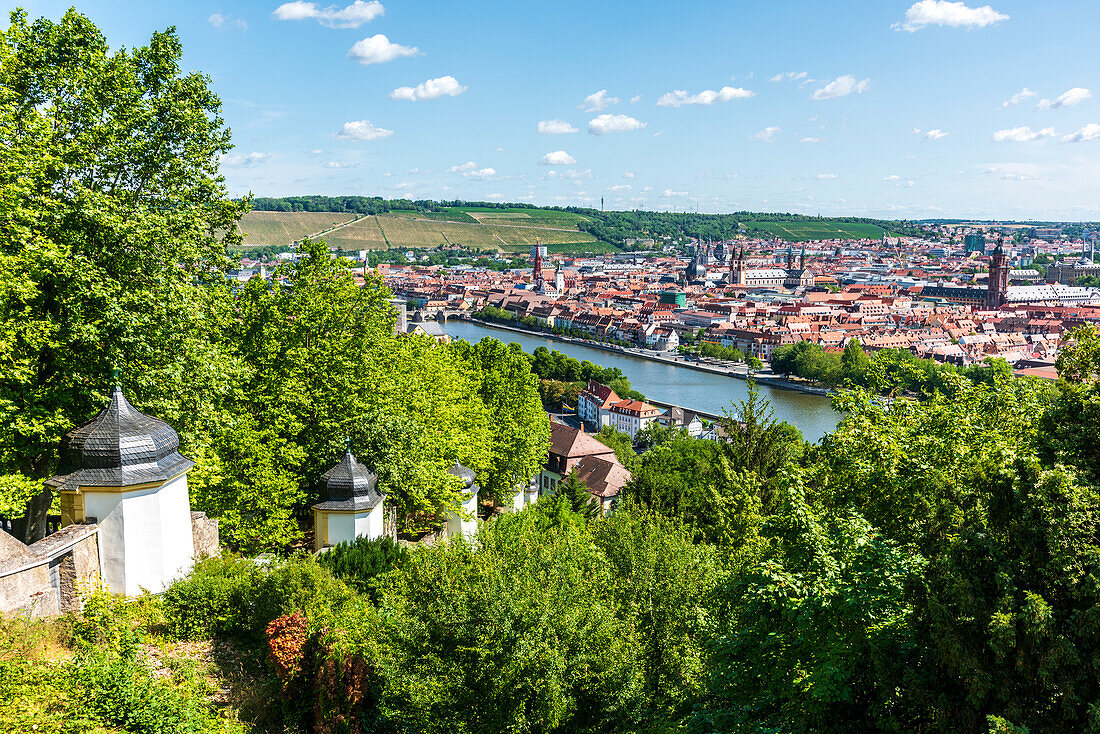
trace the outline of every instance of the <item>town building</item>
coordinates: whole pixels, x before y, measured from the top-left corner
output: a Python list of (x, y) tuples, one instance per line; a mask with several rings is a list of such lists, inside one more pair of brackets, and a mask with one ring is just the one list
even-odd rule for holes
[(642, 401), (627, 399), (613, 404), (610, 408), (610, 426), (629, 435), (632, 441), (639, 431), (643, 430), (656, 420), (661, 411), (657, 408)]
[(611, 425), (611, 407), (622, 400), (611, 388), (591, 379), (585, 388), (577, 397), (577, 414), (581, 420), (598, 431), (601, 427)]
[(540, 495), (553, 495), (572, 470), (576, 470), (579, 478), (600, 505), (602, 511), (607, 512), (630, 478), (630, 472), (618, 461), (613, 450), (579, 429), (552, 420), (551, 425), (551, 443), (546, 464), (538, 476), (537, 483)]

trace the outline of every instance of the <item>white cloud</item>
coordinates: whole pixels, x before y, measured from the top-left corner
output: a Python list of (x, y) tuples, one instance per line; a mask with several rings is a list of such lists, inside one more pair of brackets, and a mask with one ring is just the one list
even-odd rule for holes
[(769, 78), (768, 82), (780, 82), (789, 80), (794, 81), (802, 80), (808, 76), (807, 72), (797, 72), (791, 71), (777, 74)]
[(389, 95), (390, 99), (412, 101), (434, 99), (443, 96), (456, 96), (466, 91), (467, 87), (460, 84), (453, 76), (448, 75), (438, 78), (430, 79), (414, 87), (400, 87), (393, 90)]
[(585, 111), (600, 111), (611, 105), (621, 103), (621, 98), (607, 96), (608, 89), (603, 89), (587, 96), (579, 107), (581, 109)]
[(420, 50), (416, 47), (409, 47), (390, 42), (385, 34), (377, 34), (356, 42), (346, 55), (365, 65), (388, 62), (401, 57), (417, 56)]
[(576, 164), (576, 159), (563, 150), (560, 150), (548, 153), (541, 158), (539, 162), (542, 165), (558, 166), (571, 165)]
[(819, 180), (830, 180), (837, 179), (839, 175), (832, 173), (821, 173), (823, 174), (818, 174), (816, 178)]
[(821, 139), (816, 137), (805, 137), (798, 142), (803, 143), (816, 143), (821, 142)]
[[(591, 169), (584, 169), (580, 170), (570, 169), (562, 171), (558, 175), (563, 178), (578, 181), (584, 179), (590, 179), (595, 177)], [(559, 172), (553, 170), (548, 172), (547, 178), (553, 178), (552, 174), (556, 174)]]
[(370, 141), (382, 139), (393, 135), (395, 131), (377, 127), (367, 120), (346, 122), (336, 136), (361, 141)]
[(1013, 95), (1001, 105), (1002, 109), (1015, 105), (1029, 98), (1037, 96), (1037, 93), (1025, 87), (1021, 91)]
[(308, 151), (308, 154), (312, 156), (320, 155), (324, 153), (325, 152), (321, 149), (315, 149)]
[(1077, 87), (1069, 90), (1053, 100), (1043, 99), (1036, 105), (1036, 109), (1054, 109), (1074, 106), (1092, 97), (1090, 89)]
[(496, 176), (496, 170), (490, 167), (479, 168), (474, 161), (467, 161), (467, 162), (450, 167), (447, 172), (458, 173), (465, 177), (475, 180), (488, 180)]
[(669, 189), (665, 189), (662, 195), (666, 197), (673, 197), (684, 196), (688, 195), (688, 191), (676, 191)]
[(271, 15), (278, 20), (302, 20), (315, 19), (323, 26), (331, 28), (357, 28), (363, 24), (384, 13), (384, 6), (376, 0), (364, 1), (358, 0), (340, 10), (334, 5), (322, 9), (315, 3), (296, 0), (280, 5)]
[(771, 142), (775, 139), (775, 134), (779, 132), (780, 128), (775, 126), (769, 126), (749, 136), (749, 139), (755, 141)]
[(222, 158), (222, 163), (230, 167), (239, 167), (243, 168), (256, 166), (269, 158), (269, 154), (260, 152), (254, 152), (246, 154), (235, 154), (226, 156)]
[(705, 90), (691, 96), (684, 90), (676, 90), (663, 94), (657, 101), (657, 106), (679, 107), (687, 104), (708, 105), (718, 102), (727, 102), (734, 99), (745, 99), (755, 96), (755, 92), (739, 87), (724, 86), (719, 91)]
[(898, 181), (901, 177), (896, 174), (891, 174), (882, 178), (882, 181), (887, 182)]
[(949, 135), (949, 133), (940, 129), (932, 129), (923, 133), (923, 139), (932, 141), (941, 139)]
[(467, 172), (463, 175), (474, 180), (484, 181), (489, 180), (496, 176), (496, 172), (494, 168), (490, 167), (479, 169)]
[(619, 191), (631, 190), (631, 185), (627, 184), (616, 184), (616, 185), (607, 186), (607, 190), (616, 192)]
[(635, 95), (630, 98), (629, 103), (634, 104), (640, 102), (642, 99), (642, 95), (638, 94), (640, 95)]
[(589, 121), (588, 130), (591, 134), (602, 135), (637, 130), (645, 127), (646, 123), (629, 116), (621, 114), (602, 114)]
[(1034, 131), (1029, 126), (1023, 126), (1012, 128), (999, 130), (994, 133), (992, 138), (994, 142), (1027, 142), (1037, 140), (1041, 138), (1053, 137), (1056, 133), (1054, 128), (1050, 127)]
[(540, 121), (537, 126), (537, 132), (544, 135), (554, 135), (576, 133), (580, 131), (567, 121), (558, 119), (548, 120)]
[(232, 30), (234, 29), (243, 31), (248, 29), (248, 25), (243, 19), (235, 18), (218, 13), (214, 13), (208, 17), (207, 21), (215, 28), (219, 30)]
[(1062, 142), (1084, 142), (1096, 140), (1100, 140), (1100, 124), (1094, 123), (1089, 123), (1072, 133), (1067, 135), (1062, 138)]
[(824, 100), (848, 95), (854, 93), (861, 93), (867, 89), (869, 85), (869, 79), (857, 80), (853, 75), (842, 75), (813, 92), (810, 99), (815, 100)]
[(623, 178), (628, 179), (633, 179), (635, 178), (635, 174), (633, 172), (629, 171), (625, 171), (623, 174)]
[(1010, 17), (997, 11), (988, 5), (974, 8), (969, 7), (963, 2), (951, 2), (947, 0), (920, 0), (907, 9), (904, 21), (893, 25), (896, 30), (914, 32), (930, 25), (954, 27), (979, 28), (1006, 20)]
[(357, 164), (353, 163), (343, 163), (336, 161), (329, 161), (323, 164), (324, 168), (337, 169), (342, 169), (354, 167)]

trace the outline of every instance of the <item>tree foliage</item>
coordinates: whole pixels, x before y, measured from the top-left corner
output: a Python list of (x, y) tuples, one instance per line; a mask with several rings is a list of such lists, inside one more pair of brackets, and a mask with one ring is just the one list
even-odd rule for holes
[(221, 287), (226, 245), (237, 242), (235, 223), (245, 205), (227, 200), (218, 160), (229, 148), (229, 133), (220, 116), (220, 104), (204, 75), (180, 72), (181, 45), (173, 29), (152, 35), (149, 45), (110, 52), (106, 39), (88, 19), (71, 9), (56, 23), (43, 18), (30, 23), (22, 10), (13, 12), (9, 28), (0, 34), (0, 263), (0, 341), (7, 364), (0, 377), (0, 472), (42, 479), (55, 467), (58, 436), (93, 416), (105, 400), (111, 366), (124, 367), (133, 401), (186, 430), (215, 410), (224, 384), (236, 376), (238, 366), (208, 334), (227, 318), (228, 293)]

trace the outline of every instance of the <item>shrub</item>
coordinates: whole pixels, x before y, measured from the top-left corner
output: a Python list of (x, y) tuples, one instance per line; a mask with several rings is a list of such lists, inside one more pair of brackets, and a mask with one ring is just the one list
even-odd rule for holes
[(308, 638), (307, 629), (307, 620), (300, 610), (278, 618), (267, 624), (266, 633), (269, 656), (285, 692), (301, 674), (303, 653)]
[(227, 555), (200, 560), (188, 576), (176, 582), (164, 592), (163, 597), (167, 627), (170, 634), (182, 639), (205, 639), (217, 634), (232, 634), (246, 631), (249, 627), (247, 607), (252, 594), (258, 569), (253, 562)]
[(344, 541), (318, 557), (318, 561), (321, 566), (330, 570), (337, 578), (341, 579), (357, 591), (369, 595), (374, 603), (378, 602), (378, 594), (375, 581), (377, 577), (395, 567), (402, 567), (407, 563), (408, 551), (389, 538), (370, 539), (360, 537), (349, 543)]
[(355, 592), (326, 569), (321, 567), (313, 557), (296, 557), (288, 561), (262, 571), (257, 576), (252, 600), (250, 629), (257, 636), (263, 634), (267, 624), (276, 618), (301, 610), (312, 630), (331, 625), (335, 615), (345, 609), (361, 603)]
[(260, 639), (270, 621), (301, 609), (313, 628), (330, 623), (335, 612), (356, 602), (356, 593), (309, 557), (298, 557), (266, 567), (258, 566), (250, 560), (224, 555), (218, 558), (205, 559), (197, 563), (191, 574), (172, 585), (164, 594), (165, 617), (169, 633), (183, 639), (201, 639), (220, 634), (249, 636)]

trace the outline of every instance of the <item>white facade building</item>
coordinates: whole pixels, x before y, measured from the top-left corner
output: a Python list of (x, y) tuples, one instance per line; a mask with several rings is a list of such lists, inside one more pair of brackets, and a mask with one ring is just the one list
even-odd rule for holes
[(447, 472), (463, 482), (463, 499), (461, 506), (466, 517), (460, 517), (457, 513), (449, 512), (445, 518), (447, 536), (462, 535), (470, 537), (476, 534), (478, 495), (479, 488), (475, 483), (476, 474), (472, 470), (456, 462)]
[(321, 477), (317, 488), (324, 500), (313, 505), (315, 525), (315, 550), (337, 545), (342, 542), (351, 542), (360, 537), (375, 539), (382, 537), (384, 521), (384, 496), (377, 486), (377, 475), (355, 459), (347, 447), (342, 460)]
[(164, 422), (139, 412), (129, 403), (118, 386), (113, 388), (109, 404), (95, 419), (63, 437), (61, 467), (65, 473), (53, 476), (45, 483), (60, 491), (63, 525), (97, 522), (101, 577), (112, 593), (138, 595), (144, 590), (157, 593), (190, 570), (194, 560), (194, 544), (186, 474), (194, 463), (180, 454), (178, 434)]
[(657, 408), (644, 402), (635, 400), (623, 400), (611, 406), (610, 411), (610, 425), (616, 429), (629, 435), (632, 440), (636, 437), (637, 433), (647, 427), (656, 420), (661, 411)]

